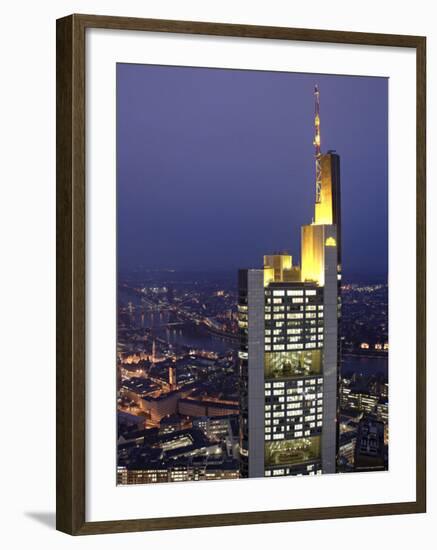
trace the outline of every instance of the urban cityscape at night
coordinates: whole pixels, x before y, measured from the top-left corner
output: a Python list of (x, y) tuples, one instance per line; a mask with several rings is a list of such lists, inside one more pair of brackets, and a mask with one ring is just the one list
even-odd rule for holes
[[(140, 271), (120, 277), (118, 309), (118, 331), (119, 337), (117, 353), (119, 439), (118, 444), (118, 483), (129, 483), (200, 479), (230, 479), (239, 477), (239, 448), (238, 416), (239, 412), (238, 364), (237, 282), (232, 280), (232, 274), (190, 273), (171, 271)], [(342, 384), (340, 394), (340, 428), (339, 471), (354, 471), (354, 453), (359, 422), (367, 414), (375, 415), (384, 425), (385, 445), (388, 441), (387, 304), (387, 284), (347, 284), (342, 287), (344, 334), (342, 360)], [(367, 327), (369, 311), (375, 311), (375, 318), (386, 328), (370, 338)], [(166, 447), (171, 452), (161, 453)]]
[[(299, 102), (309, 106), (310, 114), (303, 122), (313, 134), (305, 145), (306, 157), (299, 173), (293, 174), (293, 166), (278, 178), (291, 198), (289, 211), (278, 226), (275, 221), (275, 204), (267, 202), (269, 195), (276, 195), (273, 169), (269, 191), (259, 195), (255, 176), (240, 198), (237, 191), (204, 209), (208, 196), (198, 199), (201, 187), (181, 176), (179, 165), (165, 175), (160, 184), (185, 185), (191, 200), (181, 205), (177, 190), (175, 198), (152, 185), (147, 192), (147, 160), (160, 180), (157, 157), (148, 155), (138, 145), (140, 136), (154, 149), (142, 126), (151, 119), (124, 121), (118, 128), (118, 259), (116, 368), (117, 374), (117, 483), (125, 485), (163, 482), (232, 479), (267, 476), (310, 475), (387, 470), (389, 441), (388, 418), (388, 311), (386, 193), (386, 80), (289, 74), (280, 76), (296, 93), (284, 98), (281, 108), (300, 112)], [(353, 168), (362, 175), (369, 166), (379, 185), (368, 187), (373, 219), (351, 215), (350, 207), (367, 189), (351, 192), (350, 187), (358, 185), (348, 157), (349, 146), (332, 132), (326, 142), (337, 150), (322, 147), (325, 125), (325, 88), (327, 127), (335, 124), (347, 133), (348, 118), (334, 116), (337, 103), (329, 95), (352, 84), (356, 100), (366, 102), (370, 92), (379, 106), (375, 113), (369, 102), (368, 132), (377, 128), (381, 159), (361, 145), (362, 165)], [(117, 67), (118, 120), (132, 108), (129, 91), (134, 81), (143, 94), (155, 85), (157, 94), (174, 74), (145, 66), (121, 66)], [(202, 83), (232, 75), (244, 96), (246, 75), (252, 88), (252, 72), (193, 69), (186, 81)], [(253, 234), (238, 255), (238, 223), (244, 224), (246, 215)], [(293, 148), (303, 137), (291, 127), (287, 154), (293, 157)], [(232, 203), (247, 199), (249, 208), (237, 215)], [(186, 159), (170, 150), (168, 157), (186, 167)], [(265, 210), (264, 218), (257, 223), (255, 202)], [(370, 251), (366, 243), (376, 230), (379, 238)], [(270, 73), (259, 74), (259, 86), (265, 85)], [(242, 144), (241, 156), (255, 144)], [(224, 199), (228, 209), (217, 213)], [(170, 246), (164, 236), (171, 231)], [(201, 247), (196, 254), (193, 241)], [(161, 163), (162, 172), (170, 170)], [(192, 163), (197, 155), (191, 150)]]

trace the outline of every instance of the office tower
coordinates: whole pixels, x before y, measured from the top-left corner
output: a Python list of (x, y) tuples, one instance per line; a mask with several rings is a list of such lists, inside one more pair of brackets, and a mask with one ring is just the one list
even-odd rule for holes
[(170, 364), (168, 368), (168, 383), (170, 387), (172, 390), (176, 389), (177, 384), (176, 379), (176, 365), (174, 364)]
[(239, 355), (240, 377), (240, 476), (245, 477), (329, 473), (336, 472), (338, 431), (337, 425), (340, 343), (339, 332), (341, 264), (340, 175), (339, 156), (333, 152), (321, 154), (320, 137), (319, 90), (315, 87), (315, 135), (316, 193), (313, 222), (301, 228), (301, 265), (293, 265), (292, 256), (286, 253), (265, 255), (263, 269), (239, 270), (239, 321), (241, 342)]

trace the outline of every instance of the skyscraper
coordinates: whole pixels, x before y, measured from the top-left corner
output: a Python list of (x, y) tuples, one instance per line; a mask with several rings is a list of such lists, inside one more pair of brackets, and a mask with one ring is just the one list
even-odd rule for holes
[(319, 90), (315, 87), (315, 138), (316, 192), (313, 222), (301, 228), (301, 264), (294, 266), (292, 257), (286, 253), (265, 255), (263, 269), (240, 270), (239, 275), (240, 379), (240, 476), (248, 477), (327, 473), (336, 472), (338, 430), (337, 426), (340, 341), (339, 337), (341, 261), (340, 171), (339, 156), (333, 152), (321, 154)]

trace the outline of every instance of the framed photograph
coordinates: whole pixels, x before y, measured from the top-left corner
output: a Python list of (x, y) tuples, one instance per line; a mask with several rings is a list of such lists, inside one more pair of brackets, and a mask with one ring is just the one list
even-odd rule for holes
[(57, 529), (73, 535), (276, 522), (425, 512), (426, 507), (425, 292), (426, 41), (424, 37), (85, 15), (73, 15), (57, 20)]

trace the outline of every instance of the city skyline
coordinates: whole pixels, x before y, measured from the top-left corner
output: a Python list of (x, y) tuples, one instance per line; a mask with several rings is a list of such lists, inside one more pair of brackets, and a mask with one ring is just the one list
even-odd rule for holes
[[(338, 108), (335, 117), (326, 117), (320, 75), (312, 75), (313, 88), (307, 89), (308, 75), (292, 75), (306, 78), (302, 90), (308, 91), (313, 106), (305, 123), (311, 130), (311, 149), (307, 150), (305, 132), (298, 142), (312, 167), (307, 178), (290, 175), (287, 158), (304, 165), (291, 136), (300, 132), (296, 126), (277, 137), (265, 113), (254, 123), (264, 130), (254, 137), (258, 144), (272, 134), (281, 142), (288, 138), (292, 152), (272, 162), (273, 147), (261, 157), (261, 164), (252, 158), (252, 143), (244, 126), (245, 140), (218, 149), (198, 127), (182, 126), (185, 112), (176, 123), (159, 118), (174, 92), (163, 86), (156, 110), (149, 103), (147, 114), (132, 100), (127, 109), (136, 113), (142, 135), (126, 144), (119, 136), (117, 147), (138, 161), (127, 167), (118, 162), (117, 421), (117, 484), (153, 483), (388, 470), (388, 285), (370, 281), (387, 263), (387, 226), (378, 221), (377, 209), (383, 214), (383, 202), (375, 201), (374, 193), (386, 193), (387, 178), (380, 172), (380, 190), (372, 180), (351, 187), (344, 206), (344, 163), (365, 178), (376, 163), (365, 147), (358, 148), (363, 162), (351, 164), (333, 141), (330, 125), (342, 125), (342, 110)], [(267, 162), (273, 185), (263, 185), (262, 172), (253, 179), (229, 163), (234, 153), (254, 170)], [(224, 105), (211, 105), (209, 96), (207, 113), (230, 118)], [(350, 276), (357, 268), (362, 285), (342, 279), (345, 271)], [(149, 186), (148, 176), (159, 167), (165, 175)], [(161, 123), (155, 133), (148, 124), (156, 114)], [(223, 185), (214, 191), (209, 184), (221, 178)], [(209, 168), (209, 176), (202, 181), (202, 163)], [(133, 253), (131, 273), (123, 266)], [(275, 120), (278, 129), (288, 127), (286, 120)], [(181, 129), (197, 139), (183, 139)], [(354, 132), (352, 142), (354, 152), (359, 140)], [(117, 112), (118, 121), (125, 115), (122, 106)], [(231, 71), (233, 78), (240, 78), (242, 71)], [(141, 89), (130, 83), (133, 96)], [(365, 203), (375, 206), (370, 216)], [(199, 140), (206, 139), (203, 155)], [(220, 276), (227, 269), (233, 278)], [(198, 116), (206, 132), (205, 117)], [(174, 116), (181, 112), (171, 103)], [(233, 127), (229, 120), (221, 128)], [(236, 137), (228, 132), (222, 139)], [(359, 223), (364, 213), (365, 228)], [(254, 121), (241, 117), (250, 126)]]
[(124, 193), (118, 193), (118, 234), (119, 268), (123, 270), (141, 267), (158, 269), (229, 270), (258, 265), (264, 253), (287, 249), (298, 262), (300, 254), (291, 237), (311, 215), (310, 204), (314, 197), (314, 168), (312, 160), (312, 133), (306, 121), (313, 115), (312, 88), (317, 82), (322, 90), (323, 150), (336, 149), (342, 156), (344, 251), (343, 273), (346, 280), (386, 280), (387, 269), (387, 80), (377, 78), (170, 67), (117, 64), (117, 154), (118, 184)]

